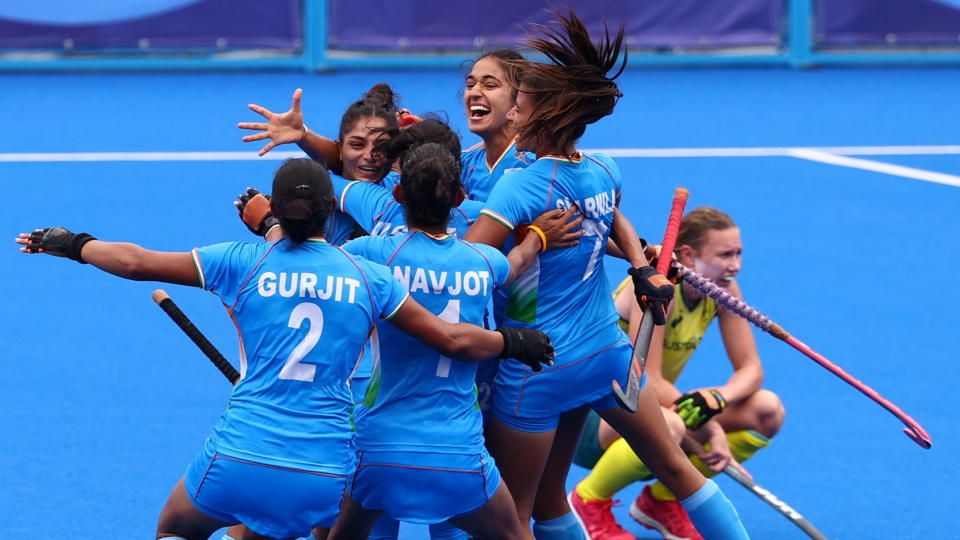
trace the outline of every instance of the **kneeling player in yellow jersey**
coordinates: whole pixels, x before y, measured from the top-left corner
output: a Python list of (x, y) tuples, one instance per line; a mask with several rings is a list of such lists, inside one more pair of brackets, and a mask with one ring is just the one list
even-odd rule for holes
[[(655, 388), (666, 421), (678, 444), (688, 434), (707, 447), (690, 459), (706, 477), (715, 475), (734, 460), (742, 462), (767, 445), (784, 423), (784, 408), (777, 394), (762, 388), (763, 371), (749, 323), (734, 313), (718, 307), (715, 301), (685, 283), (677, 284), (666, 325), (655, 328), (646, 366), (647, 381)], [(613, 495), (633, 482), (653, 479), (653, 475), (615, 431), (593, 414), (582, 436), (575, 463), (594, 470), (570, 493), (570, 503), (589, 537), (594, 540), (633, 540), (633, 536), (618, 525), (610, 511)], [(676, 252), (679, 261), (717, 283), (739, 299), (742, 295), (735, 278), (741, 266), (742, 247), (739, 230), (728, 215), (713, 208), (700, 207), (687, 214), (681, 223)], [(630, 509), (630, 515), (644, 526), (657, 530), (668, 540), (701, 539), (682, 506), (661, 482), (645, 487)], [(719, 319), (720, 331), (734, 374), (717, 386), (681, 391), (674, 385), (714, 318)], [(615, 293), (622, 326), (629, 322), (631, 340), (636, 336), (641, 313), (635, 302), (632, 282), (626, 280)]]

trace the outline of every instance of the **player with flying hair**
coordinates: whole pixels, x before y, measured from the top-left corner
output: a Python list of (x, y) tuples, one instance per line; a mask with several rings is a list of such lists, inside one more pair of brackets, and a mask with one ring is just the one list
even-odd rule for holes
[[(687, 433), (709, 449), (698, 449), (691, 457), (692, 462), (706, 477), (711, 477), (733, 462), (741, 463), (766, 446), (782, 426), (785, 414), (783, 404), (775, 393), (762, 388), (763, 370), (749, 323), (687, 283), (676, 284), (674, 299), (667, 314), (667, 325), (655, 328), (646, 366), (648, 384), (655, 389), (666, 421), (678, 444)], [(614, 494), (633, 482), (653, 479), (651, 472), (614, 430), (595, 415), (591, 413), (574, 462), (593, 471), (570, 493), (572, 505), (590, 538), (596, 540), (632, 540), (633, 536), (617, 524), (610, 510)], [(736, 278), (741, 266), (742, 243), (739, 230), (728, 215), (714, 208), (702, 207), (689, 212), (681, 221), (676, 250), (677, 260), (724, 288), (735, 297), (743, 299)], [(647, 485), (628, 511), (642, 525), (658, 530), (667, 538), (702, 539), (675, 497), (662, 482)], [(721, 385), (682, 392), (674, 385), (714, 319), (719, 321), (720, 333), (734, 373)], [(625, 280), (616, 291), (615, 303), (620, 317), (618, 323), (634, 337), (642, 314), (635, 305), (632, 282)]]
[[(446, 520), (479, 538), (514, 539), (523, 538), (513, 501), (485, 447), (475, 388), (475, 363), (452, 362), (443, 355), (404, 336), (388, 323), (378, 326), (380, 361), (357, 419), (358, 468), (350, 484), (330, 539), (366, 538), (375, 519), (383, 512), (395, 519), (416, 523), (438, 523)], [(393, 191), (395, 199), (402, 202), (407, 232), (390, 236), (367, 236), (353, 240), (343, 247), (348, 253), (389, 266), (410, 291), (411, 296), (444, 320), (481, 323), (493, 289), (511, 284), (547, 246), (560, 247), (575, 244), (581, 234), (567, 232), (580, 222), (566, 223), (569, 214), (557, 209), (538, 217), (523, 240), (506, 256), (490, 246), (470, 244), (448, 233), (451, 212), (463, 199), (458, 158), (446, 148), (433, 142), (412, 147), (402, 156), (402, 181)]]
[[(602, 264), (608, 237), (613, 239), (632, 264), (630, 272), (639, 299), (657, 323), (663, 325), (665, 308), (675, 292), (671, 283), (648, 264), (634, 228), (616, 208), (620, 194), (620, 173), (610, 157), (578, 153), (576, 143), (590, 124), (612, 113), (620, 92), (609, 72), (618, 64), (624, 31), (595, 45), (576, 14), (558, 12), (557, 27), (535, 26), (542, 36), (532, 36), (529, 45), (552, 60), (548, 63), (525, 63), (516, 103), (510, 114), (517, 132), (517, 149), (536, 153), (538, 160), (525, 169), (509, 173), (497, 183), (480, 217), (465, 239), (498, 247), (509, 244), (510, 232), (548, 208), (567, 208), (574, 204), (584, 213), (583, 234), (577, 247), (543, 253), (513, 287), (506, 305), (505, 326), (539, 328), (551, 334), (557, 353), (554, 366), (537, 373), (503, 362), (494, 382), (493, 418), (487, 427), (488, 447), (513, 495), (521, 525), (525, 528), (533, 514), (535, 498), (539, 511), (532, 535), (539, 540), (582, 538), (583, 532), (566, 502), (564, 480), (588, 411), (592, 408), (625, 438), (654, 473), (679, 497), (696, 525), (713, 539), (740, 539), (748, 537), (733, 507), (714, 482), (703, 477), (676, 444), (665, 424), (653, 389), (644, 386), (636, 414), (618, 407), (611, 388), (611, 379), (624, 384), (633, 351), (624, 333), (614, 323), (617, 317)], [(555, 474), (542, 476), (546, 466)]]
[(160, 281), (203, 288), (216, 294), (230, 311), (241, 340), (241, 377), (231, 393), (230, 404), (202, 450), (173, 489), (158, 519), (156, 538), (205, 539), (220, 528), (243, 522), (247, 527), (242, 540), (298, 537), (315, 527), (331, 527), (355, 461), (350, 422), (352, 400), (347, 380), (371, 329), (378, 319), (387, 319), (448, 357), (473, 361), (505, 353), (539, 366), (553, 350), (543, 333), (508, 329), (490, 331), (465, 323), (449, 323), (439, 319), (414, 300), (386, 267), (352, 256), (325, 241), (323, 235), (335, 199), (326, 169), (310, 159), (286, 160), (274, 177), (271, 207), (287, 237), (274, 243), (229, 242), (178, 253), (151, 251), (130, 243), (102, 242), (85, 233), (75, 234), (59, 226), (20, 234), (15, 240), (21, 251), (66, 257), (127, 279)]

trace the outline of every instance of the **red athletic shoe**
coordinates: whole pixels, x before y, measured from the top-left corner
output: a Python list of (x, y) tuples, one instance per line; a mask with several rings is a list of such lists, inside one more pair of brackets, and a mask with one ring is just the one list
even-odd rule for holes
[(698, 533), (685, 510), (679, 501), (661, 501), (654, 498), (649, 485), (647, 485), (631, 506), (628, 513), (638, 522), (645, 527), (657, 530), (662, 534), (665, 540), (704, 540), (702, 536)]
[(600, 500), (592, 501), (584, 499), (573, 490), (568, 494), (568, 500), (575, 517), (590, 540), (635, 540), (634, 536), (619, 526), (614, 517), (611, 510), (616, 502), (611, 500), (604, 501)]

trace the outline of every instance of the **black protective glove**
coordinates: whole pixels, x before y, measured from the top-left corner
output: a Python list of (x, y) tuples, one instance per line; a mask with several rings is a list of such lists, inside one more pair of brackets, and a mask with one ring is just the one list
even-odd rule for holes
[(53, 255), (61, 255), (86, 265), (80, 254), (83, 247), (87, 242), (97, 239), (86, 233), (75, 234), (62, 227), (55, 227), (35, 230), (29, 237), (26, 249), (32, 253), (47, 253)]
[(504, 347), (499, 358), (513, 358), (529, 366), (535, 371), (540, 371), (543, 365), (553, 365), (552, 359), (555, 355), (553, 347), (548, 336), (540, 330), (522, 327), (502, 327), (495, 330), (503, 335)]
[(681, 396), (674, 401), (677, 413), (684, 422), (687, 427), (694, 430), (698, 430), (711, 419), (718, 414), (726, 407), (727, 403), (721, 394), (716, 389), (712, 389), (708, 392), (713, 395), (718, 403), (718, 407), (714, 408), (709, 405), (704, 395), (702, 390), (698, 391), (689, 392)]
[(636, 298), (641, 308), (645, 310), (649, 307), (653, 308), (652, 313), (654, 324), (659, 325), (665, 324), (666, 311), (674, 294), (674, 286), (661, 274), (653, 267), (648, 265), (638, 268), (630, 268), (627, 273), (632, 277)]
[(238, 211), (238, 215), (250, 231), (256, 235), (261, 236), (265, 236), (269, 230), (280, 222), (272, 215), (270, 204), (270, 196), (262, 194), (253, 188), (247, 188), (246, 193), (239, 195), (238, 200), (234, 203)]

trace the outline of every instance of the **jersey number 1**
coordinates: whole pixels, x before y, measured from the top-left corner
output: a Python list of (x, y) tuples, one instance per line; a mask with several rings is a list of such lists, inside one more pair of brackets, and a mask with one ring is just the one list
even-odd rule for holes
[[(450, 299), (442, 312), (437, 315), (438, 318), (449, 323), (460, 323), (460, 299)], [(438, 361), (436, 372), (436, 377), (448, 377), (451, 364), (451, 359), (442, 355)]]

